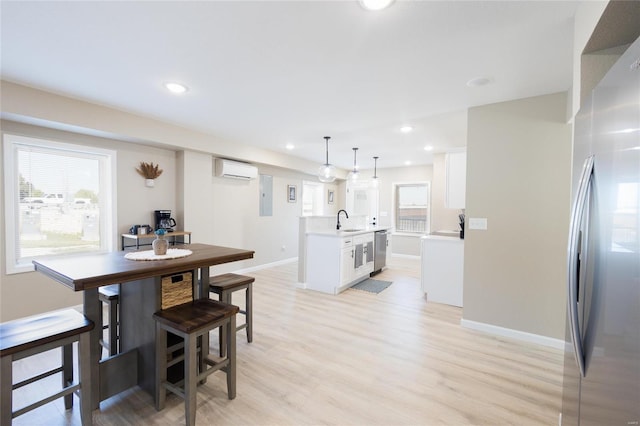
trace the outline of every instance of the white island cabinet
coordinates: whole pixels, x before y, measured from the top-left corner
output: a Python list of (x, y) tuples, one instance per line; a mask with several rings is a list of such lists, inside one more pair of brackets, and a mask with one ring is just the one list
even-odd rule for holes
[(336, 294), (367, 278), (373, 270), (374, 258), (374, 232), (368, 232), (348, 233), (334, 232), (332, 233), (315, 233), (307, 235), (306, 268), (306, 288), (330, 294)]
[(421, 238), (421, 277), (422, 291), (426, 293), (427, 301), (447, 304), (459, 307), (463, 307), (463, 279), (464, 257), (464, 240), (456, 237), (429, 235)]

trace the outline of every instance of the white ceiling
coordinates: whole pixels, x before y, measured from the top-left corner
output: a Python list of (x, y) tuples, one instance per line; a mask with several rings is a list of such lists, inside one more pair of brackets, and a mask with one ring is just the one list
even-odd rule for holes
[[(424, 145), (433, 145), (437, 153), (466, 145), (466, 111), (468, 107), (568, 90), (571, 85), (573, 20), (577, 2), (547, 1), (396, 1), (389, 9), (379, 12), (364, 11), (356, 1), (294, 1), (106, 2), (84, 1), (51, 2), (1, 1), (1, 74), (3, 79), (170, 122), (222, 138), (324, 162), (324, 136), (330, 136), (329, 162), (348, 169), (353, 165), (353, 147), (359, 147), (358, 158), (361, 168), (372, 168), (374, 155), (380, 156), (378, 167), (431, 163), (432, 155), (424, 151)], [(182, 82), (190, 88), (188, 93), (176, 97), (161, 86), (168, 80)], [(467, 88), (466, 82), (475, 77), (490, 77), (491, 85)], [(415, 127), (411, 134), (401, 134), (399, 127), (407, 124)], [(296, 148), (287, 152), (285, 144), (293, 143)]]

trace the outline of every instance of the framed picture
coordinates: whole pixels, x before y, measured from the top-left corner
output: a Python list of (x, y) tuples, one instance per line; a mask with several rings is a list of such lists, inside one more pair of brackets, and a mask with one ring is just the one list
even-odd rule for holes
[(295, 203), (297, 199), (297, 189), (296, 185), (287, 185), (287, 196), (288, 202), (293, 203)]
[(328, 196), (327, 201), (328, 199), (328, 204), (333, 204), (334, 202), (334, 191), (332, 190), (328, 190)]

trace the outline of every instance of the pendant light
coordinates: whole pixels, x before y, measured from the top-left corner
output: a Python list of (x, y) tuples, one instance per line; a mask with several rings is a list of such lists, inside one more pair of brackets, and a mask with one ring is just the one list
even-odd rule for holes
[(328, 155), (328, 142), (330, 138), (329, 136), (325, 136), (326, 150), (326, 163), (320, 166), (318, 172), (318, 177), (321, 182), (328, 183), (335, 181), (336, 177), (336, 169), (334, 165), (329, 164)]
[(374, 161), (374, 174), (371, 182), (373, 187), (376, 188), (379, 186), (379, 180), (377, 174), (377, 161), (379, 157), (377, 156), (375, 156), (373, 157)]
[(353, 170), (349, 173), (348, 178), (349, 181), (353, 182), (357, 181), (359, 177), (359, 173), (357, 169), (357, 162), (356, 157), (358, 148), (353, 147), (355, 148), (352, 148), (354, 152), (354, 165)]

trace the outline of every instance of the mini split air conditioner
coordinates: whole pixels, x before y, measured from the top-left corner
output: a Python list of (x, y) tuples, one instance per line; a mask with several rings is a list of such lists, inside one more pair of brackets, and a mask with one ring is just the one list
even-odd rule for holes
[(215, 158), (215, 176), (248, 180), (257, 178), (258, 174), (258, 168), (250, 164), (225, 159)]

